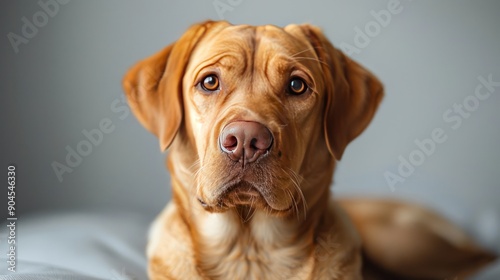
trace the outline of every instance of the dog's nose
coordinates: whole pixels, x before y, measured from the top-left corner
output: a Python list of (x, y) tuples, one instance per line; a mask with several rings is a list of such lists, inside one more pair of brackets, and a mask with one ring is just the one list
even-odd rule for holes
[(238, 161), (244, 164), (253, 162), (258, 159), (261, 155), (266, 154), (271, 147), (273, 142), (273, 136), (267, 127), (260, 123), (251, 121), (237, 121), (229, 124), (223, 129), (219, 137), (219, 142), (221, 150), (229, 156), (234, 161)]

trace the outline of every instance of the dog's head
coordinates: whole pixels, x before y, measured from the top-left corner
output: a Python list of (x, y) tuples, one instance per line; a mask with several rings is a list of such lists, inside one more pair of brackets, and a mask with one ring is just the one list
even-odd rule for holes
[[(172, 165), (185, 165), (174, 170), (190, 170), (193, 178), (192, 192), (208, 211), (220, 211), (240, 205), (248, 205), (275, 213), (293, 212), (299, 203), (307, 201), (313, 193), (322, 193), (317, 188), (327, 188), (333, 172), (335, 159), (340, 159), (347, 144), (364, 130), (372, 118), (383, 95), (382, 85), (371, 73), (333, 47), (317, 28), (309, 25), (290, 25), (284, 28), (273, 26), (233, 26), (226, 22), (207, 22), (192, 26), (180, 39), (157, 54), (139, 63), (129, 71), (124, 80), (124, 86), (131, 108), (142, 124), (159, 138), (162, 151), (172, 145), (172, 153), (184, 155)], [(318, 186), (318, 179), (322, 180), (322, 186)]]

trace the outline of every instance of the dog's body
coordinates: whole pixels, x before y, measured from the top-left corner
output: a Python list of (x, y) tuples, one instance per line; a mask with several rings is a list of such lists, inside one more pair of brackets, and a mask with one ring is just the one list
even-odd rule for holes
[(180, 40), (134, 67), (125, 77), (124, 86), (133, 111), (144, 126), (159, 137), (162, 150), (171, 147), (167, 162), (172, 178), (173, 199), (156, 221), (152, 229), (148, 248), (149, 274), (152, 279), (360, 279), (364, 278), (385, 279), (394, 272), (398, 277), (439, 278), (467, 275), (491, 260), (492, 256), (475, 247), (461, 231), (442, 219), (418, 207), (382, 201), (343, 201), (341, 206), (331, 198), (330, 187), (336, 160), (340, 159), (347, 144), (364, 130), (372, 119), (383, 94), (382, 85), (375, 76), (334, 48), (317, 28), (307, 25), (292, 25), (282, 28), (271, 26), (233, 26), (225, 22), (208, 22), (192, 26)]

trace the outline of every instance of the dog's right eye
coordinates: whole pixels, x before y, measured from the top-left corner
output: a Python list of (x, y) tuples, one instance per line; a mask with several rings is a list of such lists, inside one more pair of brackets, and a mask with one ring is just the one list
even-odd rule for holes
[(288, 88), (288, 92), (293, 95), (300, 95), (305, 93), (308, 89), (308, 87), (306, 83), (303, 79), (296, 77), (295, 77), (291, 79)]
[(219, 78), (215, 75), (211, 74), (203, 78), (203, 79), (200, 84), (201, 88), (205, 91), (209, 92), (213, 92), (218, 90), (220, 89)]

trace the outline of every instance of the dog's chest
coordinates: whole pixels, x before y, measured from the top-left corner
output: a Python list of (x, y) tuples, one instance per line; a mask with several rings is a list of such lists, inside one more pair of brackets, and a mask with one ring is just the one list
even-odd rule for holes
[(313, 260), (311, 256), (310, 243), (305, 240), (295, 238), (291, 233), (295, 231), (288, 225), (284, 224), (278, 220), (263, 216), (256, 212), (249, 224), (234, 223), (234, 217), (221, 215), (214, 215), (205, 220), (200, 231), (199, 264), (202, 271), (209, 277), (213, 279), (223, 279), (228, 275), (234, 275), (233, 279), (274, 279), (278, 280), (293, 279), (306, 279), (306, 275), (310, 275), (313, 265)]

